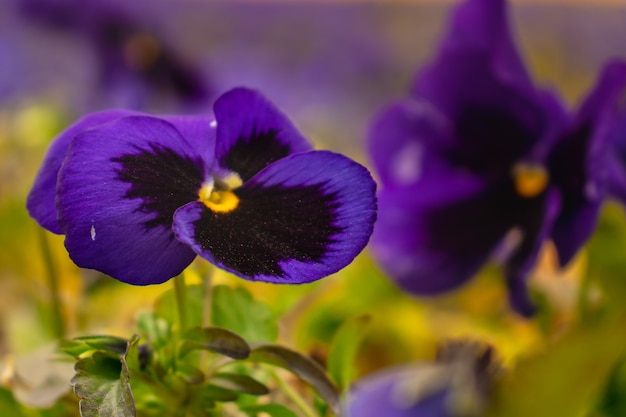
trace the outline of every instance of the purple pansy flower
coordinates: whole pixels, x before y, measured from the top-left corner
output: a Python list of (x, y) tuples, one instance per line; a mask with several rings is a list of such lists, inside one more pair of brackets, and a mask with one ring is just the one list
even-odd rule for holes
[(163, 3), (132, 3), (116, 0), (20, 0), (17, 4), (22, 16), (33, 22), (38, 22), (87, 42), (95, 54), (101, 91), (111, 102), (129, 107), (142, 107), (168, 100), (192, 108), (206, 105), (213, 97), (213, 91), (204, 70), (182, 58), (150, 19), (150, 15), (162, 7)]
[(96, 269), (124, 282), (141, 285), (161, 283), (180, 273), (197, 255), (245, 279), (279, 283), (306, 283), (322, 278), (343, 268), (364, 248), (372, 231), (376, 213), (375, 183), (365, 168), (344, 156), (328, 151), (314, 151), (309, 143), (282, 113), (257, 92), (239, 87), (222, 95), (214, 104), (215, 118), (197, 116), (156, 117), (130, 111), (112, 110), (88, 115), (64, 131), (51, 145), (28, 198), (28, 210), (41, 226), (55, 233), (65, 234), (65, 245), (73, 262), (82, 267)]
[(480, 345), (467, 342), (454, 342), (446, 346), (438, 353), (439, 357), (435, 363), (417, 363), (397, 366), (379, 371), (355, 382), (351, 389), (344, 406), (346, 417), (465, 417), (482, 415), (489, 396), (493, 382), (500, 372), (500, 366), (493, 358), (493, 350)]
[(533, 84), (516, 49), (508, 25), (505, 0), (466, 0), (455, 9), (437, 57), (418, 74), (409, 99), (392, 104), (377, 119), (370, 130), (369, 149), (382, 184), (379, 219), (372, 241), (372, 249), (380, 264), (403, 289), (419, 295), (437, 294), (456, 288), (474, 275), (490, 256), (499, 254), (503, 261), (512, 307), (522, 315), (532, 315), (534, 307), (527, 294), (525, 281), (545, 240), (552, 237), (557, 247), (561, 264), (568, 263), (592, 232), (605, 193), (606, 119), (626, 80), (626, 65), (619, 61), (609, 62), (578, 112), (570, 116), (552, 92), (537, 89)]

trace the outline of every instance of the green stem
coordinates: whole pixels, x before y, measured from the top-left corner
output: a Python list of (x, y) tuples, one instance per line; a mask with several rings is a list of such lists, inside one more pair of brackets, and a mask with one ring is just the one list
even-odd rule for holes
[(185, 332), (187, 328), (187, 320), (186, 297), (186, 288), (184, 276), (182, 273), (173, 279), (177, 307), (179, 318), (179, 327), (180, 325), (179, 333), (181, 334)]
[(49, 286), (51, 295), (51, 312), (53, 331), (56, 338), (63, 338), (65, 335), (65, 325), (63, 317), (61, 300), (59, 292), (59, 281), (52, 255), (45, 231), (41, 228), (37, 228), (39, 233), (39, 238)]
[(309, 417), (318, 417), (314, 410), (311, 407), (300, 395), (296, 390), (295, 390), (276, 373), (277, 372), (272, 371), (271, 374), (274, 379), (278, 385), (285, 394), (300, 410), (304, 416)]
[(203, 316), (202, 323), (203, 327), (207, 327), (211, 325), (212, 319), (212, 288), (213, 282), (214, 268), (210, 266), (208, 271), (203, 277), (203, 290), (204, 294), (203, 301)]

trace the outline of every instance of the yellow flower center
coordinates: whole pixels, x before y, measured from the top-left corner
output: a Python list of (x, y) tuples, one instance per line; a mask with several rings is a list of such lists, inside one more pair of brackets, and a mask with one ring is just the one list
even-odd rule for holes
[(238, 207), (239, 199), (233, 190), (241, 185), (242, 181), (237, 174), (231, 174), (222, 179), (213, 180), (204, 184), (200, 189), (198, 201), (202, 202), (211, 210), (216, 213), (226, 213), (232, 211)]
[(514, 166), (512, 172), (517, 193), (521, 196), (527, 198), (535, 197), (542, 193), (547, 187), (549, 180), (549, 173), (543, 166), (539, 165), (527, 164), (521, 163)]

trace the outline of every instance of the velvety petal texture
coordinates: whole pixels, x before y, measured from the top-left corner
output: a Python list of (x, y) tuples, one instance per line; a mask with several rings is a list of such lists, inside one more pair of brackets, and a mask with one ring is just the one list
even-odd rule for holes
[(136, 114), (136, 112), (124, 110), (108, 110), (100, 112), (93, 113), (83, 117), (73, 124), (56, 138), (49, 147), (41, 167), (38, 172), (33, 186), (27, 198), (27, 208), (31, 216), (44, 228), (56, 234), (62, 234), (63, 231), (57, 220), (57, 214), (55, 206), (57, 176), (72, 141), (78, 133), (124, 116)]
[(367, 243), (376, 217), (375, 184), (365, 168), (341, 155), (325, 151), (313, 151), (289, 156), (269, 165), (241, 187), (233, 190), (240, 203), (234, 210), (224, 213), (214, 212), (200, 202), (191, 203), (176, 211), (174, 226), (178, 239), (188, 244), (200, 255), (218, 266), (246, 279), (280, 283), (300, 283), (313, 281), (333, 273), (348, 265)]
[(228, 172), (235, 172), (245, 182), (268, 165), (293, 153), (308, 151), (312, 149), (310, 143), (304, 138), (283, 113), (258, 92), (244, 88), (237, 88), (226, 93), (217, 100), (214, 107), (216, 117), (218, 143), (216, 151), (216, 159), (220, 168)]
[(59, 175), (57, 190), (59, 221), (66, 236), (65, 245), (73, 261), (81, 267), (96, 269), (123, 281), (137, 285), (163, 282), (180, 273), (196, 257), (192, 250), (175, 239), (171, 228), (174, 211), (182, 205), (197, 198), (197, 193), (209, 170), (204, 160), (196, 155), (193, 147), (172, 124), (160, 119), (142, 116), (129, 116), (81, 133), (73, 140)]
[(376, 216), (376, 186), (367, 169), (344, 156), (326, 151), (312, 151), (311, 146), (284, 115), (256, 91), (240, 88), (226, 93), (215, 105), (215, 118), (194, 116), (152, 116), (135, 112), (113, 110), (86, 116), (61, 134), (52, 144), (29, 197), (29, 210), (38, 222), (53, 232), (65, 234), (65, 245), (73, 261), (79, 266), (99, 270), (121, 281), (137, 285), (161, 283), (182, 272), (198, 254), (219, 266), (246, 279), (289, 284), (311, 282), (336, 272), (350, 263), (368, 242)]

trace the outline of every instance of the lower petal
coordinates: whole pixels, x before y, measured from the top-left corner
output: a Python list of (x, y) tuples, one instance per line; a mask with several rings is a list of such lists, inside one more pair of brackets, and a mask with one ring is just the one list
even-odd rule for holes
[(270, 165), (234, 192), (238, 200), (236, 207), (228, 212), (215, 212), (200, 202), (191, 203), (178, 210), (174, 217), (174, 229), (179, 240), (189, 245), (201, 256), (224, 269), (248, 280), (295, 284), (314, 281), (336, 272), (349, 264), (368, 242), (376, 215), (375, 183), (365, 168), (343, 156), (325, 151), (314, 151), (290, 156)]

